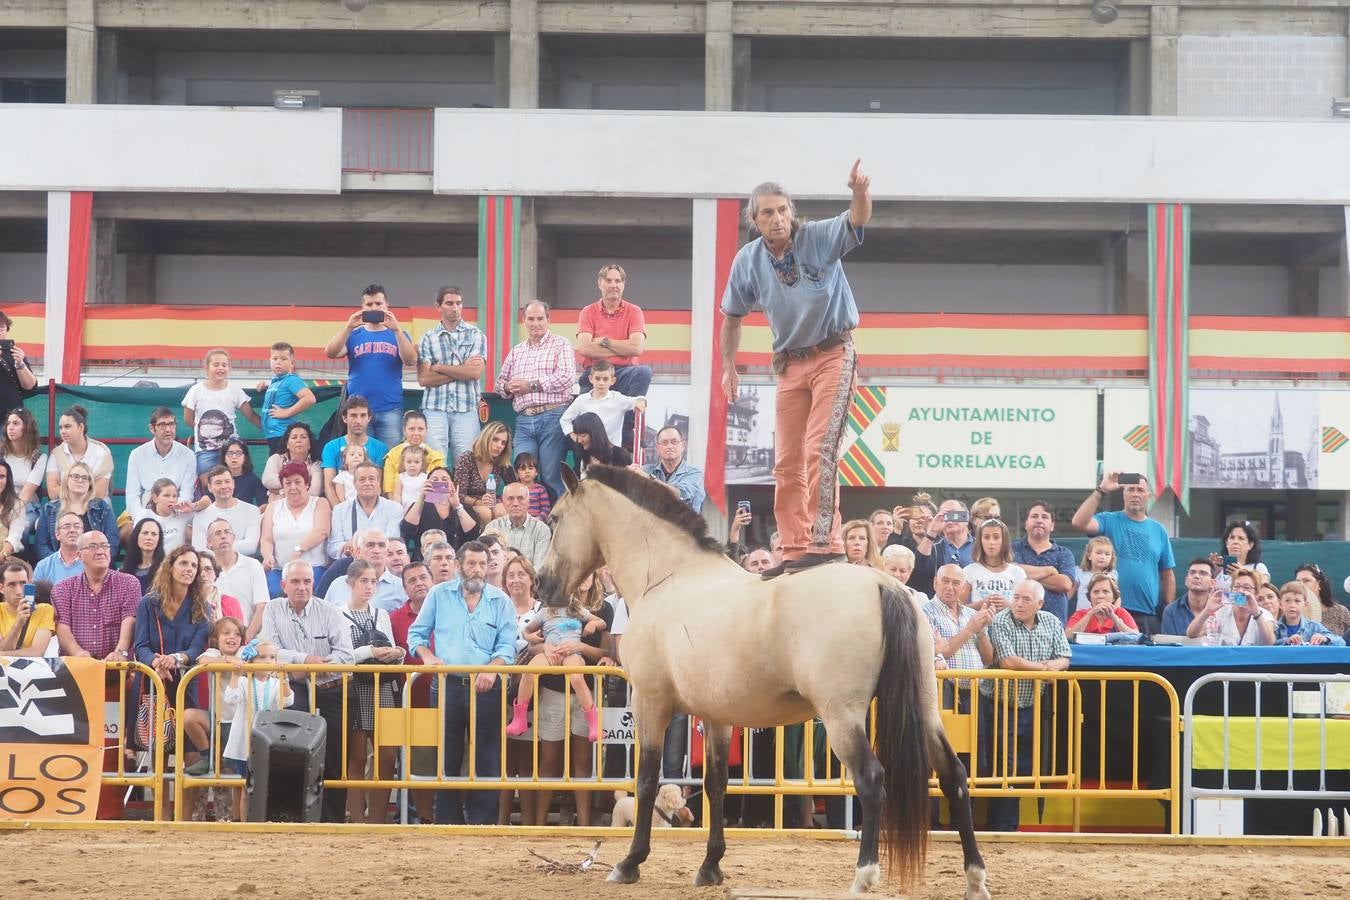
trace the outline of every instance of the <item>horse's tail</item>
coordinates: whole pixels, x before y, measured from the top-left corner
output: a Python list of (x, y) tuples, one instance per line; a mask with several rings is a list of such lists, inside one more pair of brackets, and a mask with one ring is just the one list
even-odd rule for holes
[(876, 688), (877, 708), (875, 740), (876, 754), (884, 769), (885, 802), (880, 816), (880, 835), (890, 872), (904, 884), (910, 884), (924, 872), (930, 812), (928, 785), (930, 772), (922, 680), (925, 669), (916, 656), (917, 614), (910, 598), (899, 589), (885, 586), (880, 589), (883, 642), (882, 663)]

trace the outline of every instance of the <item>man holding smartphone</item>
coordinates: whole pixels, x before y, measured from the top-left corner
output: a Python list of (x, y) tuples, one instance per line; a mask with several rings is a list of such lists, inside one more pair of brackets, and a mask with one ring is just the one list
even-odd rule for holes
[(37, 380), (26, 360), (24, 351), (9, 335), (13, 324), (8, 315), (0, 310), (0, 414), (8, 415), (8, 412), (21, 406), (25, 392), (33, 390), (36, 386)]
[(50, 604), (37, 605), (27, 566), (17, 560), (5, 564), (3, 571), (3, 601), (0, 605), (0, 655), (15, 657), (28, 657), (41, 656), (48, 646), (55, 631), (54, 611)]
[[(1101, 535), (1110, 539), (1116, 552), (1122, 604), (1132, 615), (1143, 634), (1154, 635), (1161, 631), (1160, 606), (1175, 597), (1176, 591), (1174, 554), (1165, 527), (1147, 516), (1150, 492), (1147, 479), (1139, 473), (1107, 472), (1096, 489), (1082, 503), (1072, 518), (1073, 527), (1091, 537)], [(1100, 501), (1110, 493), (1123, 489), (1124, 507), (1122, 511), (1098, 512)]]
[(361, 306), (325, 346), (325, 355), (331, 359), (347, 358), (349, 362), (348, 396), (362, 396), (369, 404), (371, 415), (371, 431), (386, 447), (398, 444), (401, 435), (403, 404), (402, 390), (403, 368), (415, 365), (417, 360), (416, 348), (389, 308), (384, 286), (372, 284), (363, 289)]

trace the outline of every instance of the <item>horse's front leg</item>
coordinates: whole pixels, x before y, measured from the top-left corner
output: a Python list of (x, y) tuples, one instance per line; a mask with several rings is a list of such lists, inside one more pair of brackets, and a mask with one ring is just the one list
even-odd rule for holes
[(655, 799), (659, 788), (665, 727), (671, 715), (668, 707), (662, 712), (653, 713), (637, 704), (635, 719), (639, 743), (639, 753), (636, 800), (636, 821), (629, 853), (611, 870), (608, 880), (617, 883), (630, 884), (639, 881), (639, 866), (649, 857), (651, 830)]
[(704, 776), (704, 790), (709, 802), (709, 836), (705, 859), (695, 877), (694, 884), (698, 886), (719, 885), (723, 883), (723, 875), (719, 865), (726, 848), (724, 832), (724, 802), (727, 789), (729, 749), (732, 729), (728, 726), (714, 724), (705, 720), (703, 724), (706, 753)]

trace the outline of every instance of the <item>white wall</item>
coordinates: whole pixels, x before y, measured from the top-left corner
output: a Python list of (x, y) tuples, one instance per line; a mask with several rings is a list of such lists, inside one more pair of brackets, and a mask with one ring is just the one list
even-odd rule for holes
[(1179, 41), (1178, 112), (1185, 116), (1266, 117), (1295, 117), (1330, 118), (1332, 98), (1346, 95), (1346, 37), (1331, 36), (1252, 35), (1197, 36), (1184, 34)]
[(600, 58), (567, 56), (558, 59), (558, 108), (570, 109), (703, 110), (705, 101), (704, 80), (704, 62), (702, 58), (656, 58), (610, 57)]
[(596, 274), (600, 266), (606, 263), (616, 261), (623, 266), (628, 278), (624, 296), (646, 309), (689, 310), (692, 280), (690, 260), (654, 259), (631, 259), (619, 257), (614, 259), (568, 258), (559, 259), (557, 263), (557, 296), (554, 305), (567, 309), (576, 309), (595, 301), (599, 296), (596, 285)]
[[(1192, 120), (1150, 117), (813, 115), (724, 113), (475, 110), (437, 111), (437, 130), (470, 128), (480, 139), (470, 142), (436, 141), (435, 191), (450, 194), (478, 194), (489, 191), (551, 196), (589, 194), (637, 196), (736, 197), (767, 178), (790, 175), (798, 198), (843, 197), (848, 170), (855, 156), (863, 159), (877, 198), (942, 200), (1350, 204), (1350, 130), (1343, 122)], [(767, 163), (762, 148), (769, 133), (776, 157)]]
[(489, 55), (343, 54), (331, 53), (190, 53), (160, 52), (156, 58), (156, 103), (175, 105), (272, 105), (274, 89), (319, 89), (324, 107), (396, 106), (429, 108), (495, 104), (493, 57)]
[(984, 114), (1116, 114), (1118, 106), (1117, 69), (1115, 62), (998, 60), (863, 59), (803, 59), (754, 57), (751, 66), (749, 109), (788, 112), (848, 112)]
[(93, 106), (45, 104), (1, 104), (0, 135), (23, 134), (23, 141), (0, 140), (0, 190), (247, 191), (266, 193), (338, 193), (341, 189), (341, 113), (338, 109), (301, 112), (270, 109), (234, 109), (201, 107)]
[(371, 283), (383, 284), (394, 308), (433, 307), (437, 288), (455, 283), (466, 291), (466, 303), (477, 302), (477, 261), (469, 258), (334, 258), (160, 255), (156, 261), (157, 301), (164, 304), (213, 304), (357, 306), (362, 288)]
[(46, 295), (46, 253), (0, 253), (0, 301), (43, 301)]
[(1105, 270), (1103, 266), (1037, 265), (1015, 266), (999, 265), (847, 263), (847, 275), (860, 309), (866, 312), (999, 312), (1092, 314), (1109, 312)]
[(1193, 265), (1190, 274), (1190, 312), (1195, 315), (1251, 315), (1284, 316), (1290, 315), (1288, 269), (1281, 266), (1207, 266)]

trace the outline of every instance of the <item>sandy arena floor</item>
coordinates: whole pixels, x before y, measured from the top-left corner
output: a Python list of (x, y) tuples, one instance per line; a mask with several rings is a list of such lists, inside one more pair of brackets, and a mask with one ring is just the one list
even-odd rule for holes
[[(693, 889), (689, 884), (702, 855), (702, 845), (685, 839), (658, 839), (638, 885), (627, 887), (604, 884), (605, 868), (578, 875), (543, 875), (526, 848), (561, 861), (579, 862), (590, 849), (592, 838), (483, 837), (392, 832), (387, 835), (241, 834), (161, 832), (0, 831), (2, 856), (11, 862), (0, 882), (0, 897), (174, 896), (199, 898), (284, 897), (323, 899), (338, 896), (509, 898), (516, 900), (569, 900), (573, 898), (720, 898), (730, 896), (836, 897), (849, 887), (856, 851), (854, 843), (805, 839), (733, 841), (723, 866), (729, 882), (722, 888)], [(1002, 898), (1187, 900), (1340, 896), (1350, 882), (1350, 858), (1340, 851), (1294, 848), (1148, 848), (1128, 846), (990, 844), (985, 849), (993, 895)], [(960, 898), (962, 887), (959, 846), (946, 841), (931, 843), (926, 883), (913, 898)], [(625, 837), (605, 839), (598, 860), (613, 864), (627, 848)]]

